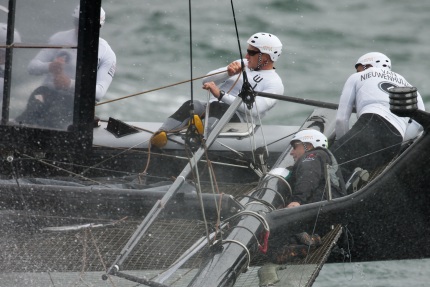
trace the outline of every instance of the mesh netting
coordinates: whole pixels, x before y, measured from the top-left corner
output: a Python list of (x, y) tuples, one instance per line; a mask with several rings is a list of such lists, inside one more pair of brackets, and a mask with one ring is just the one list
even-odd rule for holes
[[(129, 240), (139, 228), (143, 218), (128, 217), (114, 220), (90, 218), (52, 216), (48, 211), (12, 210), (1, 210), (0, 215), (0, 227), (3, 231), (0, 236), (0, 281), (8, 286), (138, 286), (124, 279), (111, 276), (107, 282), (100, 278), (112, 265), (121, 253)], [(198, 240), (206, 237), (206, 228), (202, 221), (194, 219), (166, 218), (162, 214), (154, 222), (122, 263), (120, 270), (141, 278), (153, 279), (173, 263)], [(164, 282), (169, 286), (187, 286), (210, 253), (208, 244), (201, 249), (175, 271), (171, 277)], [(260, 254), (253, 254), (251, 264), (251, 269), (239, 276), (235, 286), (251, 286), (259, 284), (258, 270), (267, 263), (267, 256)], [(276, 269), (280, 276), (288, 270), (289, 277), (295, 272), (292, 266), (303, 264), (317, 264), (326, 254), (323, 249), (319, 248), (308, 257), (307, 262), (301, 261), (290, 263)], [(235, 195), (244, 194), (256, 185), (226, 185), (221, 187), (220, 191)], [(225, 230), (223, 235), (227, 236), (229, 231)], [(331, 241), (325, 241), (329, 247)]]

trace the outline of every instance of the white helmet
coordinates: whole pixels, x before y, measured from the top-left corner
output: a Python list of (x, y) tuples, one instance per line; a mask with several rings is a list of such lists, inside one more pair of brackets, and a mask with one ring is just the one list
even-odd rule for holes
[[(100, 15), (100, 26), (103, 26), (105, 22), (106, 14), (103, 8), (101, 6)], [(80, 5), (78, 5), (74, 10), (74, 12), (72, 14), (73, 17), (79, 19), (80, 13)]]
[(377, 52), (372, 52), (364, 55), (359, 58), (355, 66), (356, 68), (360, 64), (364, 66), (368, 64), (372, 65), (374, 67), (378, 68), (391, 70), (391, 60), (385, 55), (381, 53)]
[[(6, 43), (7, 35), (7, 24), (3, 23), (0, 23), (0, 44), (4, 44)], [(14, 41), (15, 43), (19, 43), (21, 42), (21, 38), (20, 35), (16, 29), (15, 28), (14, 35)]]
[(280, 40), (275, 35), (267, 33), (261, 32), (260, 32), (253, 35), (248, 39), (247, 43), (250, 45), (259, 49), (261, 53), (262, 53), (270, 55), (272, 61), (274, 62), (278, 59), (281, 54), (282, 50), (282, 44)]
[(310, 143), (312, 144), (314, 148), (319, 147), (328, 148), (328, 141), (326, 136), (320, 132), (316, 130), (312, 129), (305, 129), (296, 133), (291, 140), (290, 143), (294, 141), (299, 141), (303, 143)]

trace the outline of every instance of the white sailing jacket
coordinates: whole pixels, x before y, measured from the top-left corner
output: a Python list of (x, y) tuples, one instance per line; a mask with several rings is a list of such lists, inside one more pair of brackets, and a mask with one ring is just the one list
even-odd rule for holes
[[(372, 113), (380, 115), (392, 124), (400, 133), (404, 138), (408, 124), (409, 118), (405, 117), (398, 117), (390, 111), (389, 96), (389, 89), (395, 87), (411, 87), (404, 77), (396, 73), (386, 69), (374, 68), (372, 67), (361, 72), (352, 74), (347, 80), (343, 88), (339, 103), (339, 106), (336, 118), (336, 137), (340, 139), (349, 129), (349, 122), (354, 106), (356, 109), (358, 118), (363, 114), (368, 113)], [(420, 94), (417, 92), (418, 108), (421, 110), (426, 110)]]
[[(255, 92), (262, 92), (282, 95), (284, 92), (284, 87), (281, 79), (275, 69), (267, 70), (251, 71), (247, 66), (248, 61), (244, 59), (248, 81)], [(207, 77), (203, 80), (203, 84), (207, 82), (214, 82), (222, 90), (226, 93), (222, 98), (222, 102), (231, 105), (240, 92), (243, 84), (243, 77), (242, 73), (238, 81), (237, 79), (239, 75), (235, 75), (231, 77), (230, 77), (227, 72)], [(260, 115), (260, 119), (264, 117), (268, 111), (274, 107), (277, 101), (274, 99), (265, 98), (256, 96), (254, 106), (250, 111), (254, 121), (258, 121), (258, 112)], [(249, 111), (244, 103), (238, 110), (238, 115), (242, 121), (246, 121), (246, 115)], [(227, 70), (227, 66), (212, 71), (207, 74), (211, 74)], [(217, 99), (212, 95), (210, 101), (217, 101)]]
[[(53, 77), (49, 72), (49, 65), (56, 57), (65, 57), (66, 63), (64, 67), (64, 72), (72, 81), (69, 92), (74, 92), (74, 84), (76, 68), (76, 49), (42, 49), (28, 65), (28, 73), (35, 75), (46, 75), (43, 85), (55, 89), (53, 82)], [(112, 81), (115, 72), (116, 64), (116, 56), (115, 54), (105, 39), (99, 38), (98, 61), (96, 92), (96, 101), (100, 101), (105, 95)], [(48, 43), (51, 45), (62, 45), (77, 46), (77, 38), (76, 29), (59, 32), (51, 36)]]

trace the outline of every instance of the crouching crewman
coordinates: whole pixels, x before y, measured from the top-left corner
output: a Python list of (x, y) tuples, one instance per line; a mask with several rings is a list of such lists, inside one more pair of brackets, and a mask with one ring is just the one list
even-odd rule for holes
[(332, 199), (346, 195), (345, 184), (340, 170), (336, 160), (333, 155), (328, 149), (328, 142), (326, 136), (320, 132), (313, 129), (305, 129), (296, 133), (290, 142), (292, 149), (290, 153), (293, 157), (295, 163), (290, 172), (286, 178), (292, 189), (292, 196), (287, 204), (287, 208), (298, 206), (304, 204), (326, 200), (328, 197), (328, 191), (326, 187), (326, 174), (325, 169), (328, 164), (328, 171), (331, 183), (331, 189)]

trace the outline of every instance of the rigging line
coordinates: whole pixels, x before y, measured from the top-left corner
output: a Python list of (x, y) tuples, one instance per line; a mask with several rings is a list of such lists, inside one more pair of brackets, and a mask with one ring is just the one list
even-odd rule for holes
[(138, 180), (140, 184), (146, 184), (147, 182), (148, 175), (147, 170), (149, 168), (150, 160), (151, 153), (150, 152), (151, 147), (149, 145), (148, 150), (148, 152), (147, 163), (145, 168), (144, 171), (138, 174)]
[[(61, 165), (67, 165), (75, 167), (79, 167), (91, 169), (95, 169), (99, 171), (104, 171), (117, 173), (128, 176), (139, 176), (139, 173), (134, 173), (123, 171), (119, 171), (110, 169), (102, 168), (88, 167), (88, 166), (71, 163), (63, 162), (59, 162)], [(234, 167), (239, 168), (248, 168), (247, 166), (243, 166), (224, 163), (215, 162), (215, 164)], [(146, 175), (146, 177), (170, 180), (170, 178), (169, 177), (165, 177), (150, 175)], [(59, 163), (57, 161), (44, 159), (43, 163), (54, 162)], [(50, 166), (52, 166), (56, 168), (61, 169), (58, 165), (50, 164)], [(36, 160), (38, 159), (28, 158), (28, 159), (32, 160)], [(186, 158), (182, 158), (178, 157), (180, 159), (184, 159)], [(82, 178), (86, 179), (88, 178), (84, 177)], [(176, 157), (174, 156), (169, 156), (172, 157)]]
[(376, 154), (387, 149), (389, 149), (398, 145), (400, 145), (404, 142), (400, 143), (394, 144), (393, 145), (383, 148), (377, 150), (363, 155), (355, 158), (348, 161), (346, 161), (337, 165), (337, 166), (341, 166), (347, 163), (349, 163), (362, 158), (370, 156), (374, 154)]
[(100, 182), (98, 182), (92, 179), (81, 175), (67, 170), (63, 168), (57, 166), (44, 161), (44, 160), (39, 159), (28, 156), (30, 155), (22, 154), (25, 157), (29, 159), (31, 159), (44, 164), (53, 168), (61, 170), (71, 175), (73, 175), (77, 177), (82, 178), (88, 181), (93, 182), (101, 186), (102, 186), (109, 187), (107, 186), (106, 186)]
[[(207, 131), (208, 122), (210, 111), (210, 97), (211, 93), (208, 89), (208, 96), (206, 104), (205, 118), (205, 122), (203, 138), (206, 139), (208, 135), (208, 129)], [(235, 81), (226, 93), (229, 94), (231, 91), (235, 86), (239, 80), (241, 75), (240, 73), (239, 73)], [(215, 73), (211, 75), (214, 75), (219, 73)], [(222, 72), (225, 72), (229, 70), (226, 70)], [(219, 142), (218, 140), (217, 142)], [(227, 147), (226, 145), (225, 147)]]
[(140, 92), (115, 99), (110, 100), (102, 102), (95, 104), (95, 106), (97, 106), (109, 103), (118, 101), (132, 97), (160, 90), (178, 85), (190, 82), (204, 78), (218, 74), (224, 73), (228, 71), (226, 70), (222, 70), (224, 71), (221, 71), (194, 78), (195, 79), (186, 80), (175, 83), (157, 88), (148, 90), (141, 92)]
[[(216, 161), (212, 161), (213, 164), (218, 165), (228, 166), (240, 168), (249, 168), (249, 166), (245, 165), (239, 165), (227, 163), (220, 162)], [(156, 153), (152, 152), (153, 155), (156, 155), (162, 157), (174, 158), (175, 159), (188, 160), (188, 158), (186, 157), (172, 155), (166, 154)], [(103, 147), (108, 147), (110, 148), (122, 150), (123, 149), (129, 150), (130, 148), (113, 147), (105, 146), (100, 146)], [(146, 154), (149, 152), (137, 150), (132, 150), (133, 152), (138, 153), (142, 153)], [(202, 162), (206, 162), (206, 160), (199, 160)], [(83, 166), (81, 165), (74, 165), (77, 166)], [(101, 170), (105, 170), (103, 169), (99, 168)], [(227, 145), (226, 148), (228, 148)], [(88, 167), (91, 168), (93, 167)]]
[[(346, 224), (344, 227), (343, 225), (343, 231), (345, 235), (346, 239), (348, 252), (347, 253), (345, 257), (345, 254), (345, 252), (342, 247), (341, 250), (341, 255), (343, 255), (343, 260), (342, 262), (343, 272), (346, 277), (345, 262), (345, 258), (346, 257), (349, 258), (349, 262), (346, 263), (352, 263), (352, 256), (350, 252), (349, 239), (348, 233), (349, 234), (351, 234), (352, 245), (352, 247), (354, 243), (353, 241), (352, 234), (350, 233), (348, 228)], [(354, 277), (354, 269), (352, 269), (352, 271), (351, 278), (348, 280), (352, 280)]]
[[(197, 162), (194, 166), (195, 172), (196, 170), (197, 188), (197, 193), (199, 200), (200, 206), (202, 213), (203, 220), (205, 228), (208, 246), (210, 246), (210, 235), (208, 226), (208, 222), (206, 218), (205, 210), (202, 195), (202, 190), (200, 180), (200, 178), (198, 166)], [(191, 161), (196, 159), (193, 158), (195, 157), (191, 158), (190, 159), (190, 166), (192, 167)], [(204, 146), (204, 147), (206, 151), (206, 146)]]
[[(249, 140), (250, 140), (251, 150), (252, 160), (255, 164), (255, 161), (256, 163), (254, 150), (256, 147), (255, 140), (255, 136), (254, 132), (253, 132)], [(250, 109), (249, 114), (249, 116), (245, 107), (245, 111), (247, 126), (249, 123), (249, 117), (251, 120), (251, 124), (254, 130), (254, 121), (252, 116), (252, 112)]]
[(294, 133), (290, 133), (290, 134), (283, 137), (272, 142), (266, 145), (269, 146), (282, 140), (289, 137), (297, 132), (292, 132)]
[[(263, 128), (263, 124), (261, 118), (258, 108), (257, 102), (255, 102), (256, 111), (257, 111), (258, 120), (260, 124), (261, 134), (263, 138), (263, 142), (265, 149), (265, 151), (267, 155), (268, 158), (269, 156), (269, 151), (267, 145), (267, 143), (265, 137)], [(255, 139), (255, 133), (252, 134), (255, 148), (256, 148)], [(251, 113), (250, 111), (251, 115), (252, 122), (254, 122), (254, 118), (252, 116), (252, 110)], [(253, 156), (254, 162), (256, 162), (255, 159), (254, 150), (253, 152)], [(253, 125), (254, 127), (254, 124)]]
[[(249, 129), (249, 118), (251, 119), (252, 133), (251, 137), (250, 138), (250, 144), (253, 148), (251, 149), (252, 159), (254, 163), (256, 162), (254, 149), (256, 149), (255, 134), (254, 130), (256, 126), (255, 121), (254, 123), (254, 118), (252, 115), (252, 110), (253, 109), (249, 110), (249, 116), (248, 118), (248, 113), (246, 109), (245, 110), (246, 121), (248, 126), (248, 131)], [(257, 102), (255, 102), (255, 106), (258, 119), (260, 126), (266, 153), (268, 157), (270, 155), (269, 154), (267, 146), (268, 146), (265, 138), (263, 129), (263, 125), (260, 114), (259, 113)]]
[[(209, 115), (210, 101), (211, 93), (209, 89), (208, 92), (208, 98), (206, 102), (205, 121), (205, 123), (203, 137), (205, 140), (208, 136), (208, 131), (207, 127), (209, 123)], [(229, 90), (228, 88), (227, 94), (229, 94), (233, 89), (236, 85), (240, 78), (241, 74), (239, 73), (236, 79), (233, 84), (233, 86), (232, 84)]]
[(231, 0), (231, 4), (234, 22), (235, 26), (236, 36), (238, 44), (239, 51), (241, 64), (241, 67), (243, 79), (241, 90), (238, 96), (241, 97), (241, 98), (246, 105), (248, 109), (251, 109), (254, 103), (255, 99), (255, 93), (253, 89), (248, 80), (243, 59), (240, 42), (237, 24), (233, 2), (233, 0)]
[(146, 166), (143, 172), (139, 174), (139, 182), (140, 180), (140, 175), (146, 176), (147, 175), (147, 171), (149, 167), (151, 155), (151, 142), (148, 146), (147, 161)]
[[(352, 234), (347, 227), (347, 225), (345, 225), (345, 229), (347, 240), (348, 255), (350, 263), (352, 262), (352, 259), (351, 248), (355, 248), (354, 247), (354, 239)], [(348, 233), (351, 237), (351, 247), (349, 245), (349, 238)]]
[[(316, 215), (314, 224), (312, 229), (311, 238), (312, 240), (312, 236), (316, 234), (315, 233), (316, 228), (320, 213), (322, 209), (323, 205), (323, 199), (326, 191), (327, 183), (326, 181), (326, 183), (323, 192), (321, 196), (320, 203), (319, 201), (318, 211)], [(307, 250), (306, 256), (304, 260), (303, 265), (306, 265), (308, 260), (310, 251), (311, 245), (308, 245)], [(302, 281), (304, 274), (305, 270), (303, 268), (300, 279), (300, 283)], [(330, 182), (329, 184), (331, 184)], [(327, 179), (326, 180), (327, 182)]]
[[(189, 44), (190, 54), (190, 77), (192, 80), (193, 76), (193, 65), (192, 58), (193, 60), (192, 45), (192, 17), (191, 4), (191, 0), (189, 0), (189, 34), (190, 40)], [(191, 97), (191, 106), (192, 112), (191, 117), (193, 117), (194, 113), (193, 94), (193, 81), (190, 81)]]
[(47, 272), (52, 285), (53, 286), (55, 286), (54, 279), (53, 281), (52, 275), (50, 271)]
[[(323, 200), (326, 188), (324, 188), (323, 194), (322, 194), (320, 203), (319, 204), (318, 211), (315, 220), (312, 230), (311, 237), (311, 239), (314, 234), (315, 236), (315, 232), (321, 209), (322, 211)], [(307, 250), (306, 256), (304, 260), (303, 265), (306, 265), (309, 256), (311, 245), (308, 245)], [(300, 280), (300, 286), (303, 279), (305, 270), (303, 268), (301, 273)]]
[[(181, 128), (174, 129), (167, 131), (165, 131), (167, 135), (170, 134), (174, 134), (179, 132), (185, 129), (185, 127), (179, 127)], [(140, 127), (135, 125), (129, 125), (132, 126), (134, 128), (153, 134), (157, 133)], [(180, 145), (184, 145), (185, 144), (181, 142), (174, 139), (168, 137), (168, 141), (169, 140)]]
[[(193, 164), (192, 160), (195, 160), (194, 155), (191, 159), (191, 157), (188, 158), (190, 167), (190, 170), (194, 179), (197, 179), (197, 193), (199, 200), (201, 210), (206, 233), (207, 243), (209, 247), (210, 245), (210, 237), (207, 219), (206, 218), (205, 210), (202, 197), (202, 192), (199, 173), (198, 166), (198, 162), (194, 162), (194, 170), (193, 168)], [(206, 145), (203, 145), (204, 152), (206, 155)], [(191, 152), (192, 155), (192, 151), (186, 147), (186, 152)]]
[[(151, 280), (154, 280), (156, 282), (162, 283), (169, 278), (175, 272), (182, 266), (185, 264), (188, 259), (189, 259), (205, 247), (205, 235), (194, 242), (194, 244), (190, 247), (175, 260), (167, 269), (162, 272), (151, 278)], [(211, 239), (215, 239), (217, 234), (216, 230), (215, 232), (210, 233), (210, 237)], [(224, 224), (220, 229), (224, 229), (227, 225), (228, 224)]]
[[(205, 155), (207, 159), (207, 163), (209, 171), (210, 180), (212, 193), (215, 195), (216, 194), (220, 194), (219, 189), (217, 182), (215, 172), (212, 163), (209, 159), (208, 155), (208, 151), (206, 145), (204, 145), (205, 149)], [(216, 231), (218, 231), (218, 227), (221, 226), (221, 215), (222, 197), (222, 193), (219, 199), (219, 204), (217, 203), (216, 198), (214, 195), (214, 202), (216, 207), (217, 213)], [(222, 232), (221, 235), (222, 237)]]
[(140, 142), (128, 148), (113, 156), (102, 161), (97, 163), (85, 170), (81, 173), (82, 175), (89, 171), (92, 168), (100, 165), (106, 162), (107, 161), (111, 160), (132, 149), (139, 145), (140, 145), (149, 141), (149, 139), (142, 142)]
[[(82, 231), (82, 241), (81, 243), (83, 247), (82, 254), (82, 265), (81, 270), (79, 274), (79, 277), (77, 281), (82, 281), (84, 284), (85, 282), (83, 276), (85, 273), (85, 267), (88, 262), (87, 261), (88, 257), (87, 259), (88, 246), (87, 239), (88, 236), (87, 231), (86, 229)], [(76, 283), (75, 284), (76, 286)]]
[[(91, 230), (92, 229), (89, 229), (89, 233), (90, 233), (91, 240), (95, 248), (100, 261), (102, 263), (104, 271), (106, 272), (108, 269), (106, 264), (104, 260), (103, 261), (103, 256), (102, 256), (98, 245), (95, 239)], [(112, 286), (116, 286), (115, 285), (110, 275), (108, 275), (108, 278), (112, 285)]]
[[(162, 198), (157, 201), (149, 212), (144, 218), (139, 226), (122, 250), (115, 261), (112, 264), (107, 273), (110, 274), (114, 274), (124, 276), (124, 274), (119, 274), (119, 266), (124, 262), (136, 245), (138, 240), (144, 235), (155, 220), (159, 215), (164, 207), (178, 191), (185, 182), (185, 177), (188, 177), (193, 168), (187, 165), (186, 165), (180, 174), (169, 188)], [(242, 100), (241, 98), (236, 98), (222, 117), (219, 122), (214, 128), (210, 134), (206, 142), (210, 147), (214, 141), (215, 137), (217, 137), (225, 125), (231, 118), (234, 111), (236, 111)], [(203, 149), (199, 148), (192, 157), (199, 160), (203, 155)], [(190, 161), (191, 165), (198, 160)]]
[[(208, 96), (206, 104), (205, 118), (205, 122), (203, 138), (206, 139), (208, 135), (208, 128), (207, 130), (209, 116), (210, 112), (210, 97), (211, 93), (208, 89)], [(239, 73), (235, 81), (226, 93), (229, 94), (231, 91), (235, 86), (239, 80), (241, 75), (240, 73)], [(215, 73), (211, 75), (218, 74), (216, 73)], [(218, 143), (220, 142), (218, 141), (217, 141)], [(225, 147), (229, 148), (226, 146), (225, 146)]]
[[(202, 196), (201, 197), (202, 192), (200, 178), (198, 170), (198, 166), (199, 165), (195, 164), (196, 174), (195, 176), (193, 171), (193, 176), (197, 178), (198, 186), (198, 193), (199, 199), (201, 206), (202, 214), (206, 231), (207, 239), (208, 246), (210, 246), (210, 241), (208, 223), (206, 219), (204, 206)], [(214, 191), (214, 187), (213, 183), (215, 183), (216, 190), (219, 195), (219, 190), (216, 179), (215, 173), (208, 156), (208, 151), (207, 147), (203, 142), (203, 145), (204, 153), (207, 159), (207, 166), (209, 171), (210, 181), (212, 188), (213, 193), (215, 193)], [(217, 225), (215, 226), (221, 226), (220, 222), (222, 221), (220, 219), (221, 215), (221, 210), (222, 198), (220, 198), (220, 201), (219, 206), (217, 203), (215, 198), (214, 197), (217, 214)], [(191, 163), (190, 161), (190, 166), (192, 166)]]
[(240, 59), (241, 59), (242, 69), (244, 68), (244, 64), (242, 54), (240, 42), (239, 37), (237, 26), (236, 16), (235, 15), (235, 11), (233, 3), (233, 0), (231, 0), (231, 4), (233, 17), (235, 27), (236, 35), (237, 40), (238, 44)]
[(217, 140), (216, 141), (217, 143), (224, 147), (233, 152), (239, 156), (243, 158), (244, 157), (244, 153), (241, 152), (236, 150), (221, 142)]
[(261, 134), (263, 138), (263, 141), (265, 149), (267, 156), (268, 158), (269, 156), (269, 152), (267, 143), (265, 137), (263, 127), (263, 125), (260, 114), (258, 110), (258, 106), (256, 102), (255, 104), (256, 108), (259, 122), (260, 124)]
[[(83, 165), (76, 164), (72, 163), (63, 162), (59, 162), (59, 163), (63, 165), (70, 165), (74, 167), (82, 167), (95, 169), (101, 171), (113, 172), (118, 173), (125, 175), (130, 175), (134, 176), (135, 175), (139, 175), (138, 173), (134, 173), (122, 171), (112, 170), (113, 169), (99, 168), (94, 168)], [(53, 160), (49, 160), (45, 159), (45, 162), (58, 162), (58, 161)], [(149, 177), (156, 178), (165, 178), (167, 177), (163, 177), (151, 176)], [(245, 169), (245, 166), (244, 167)]]

